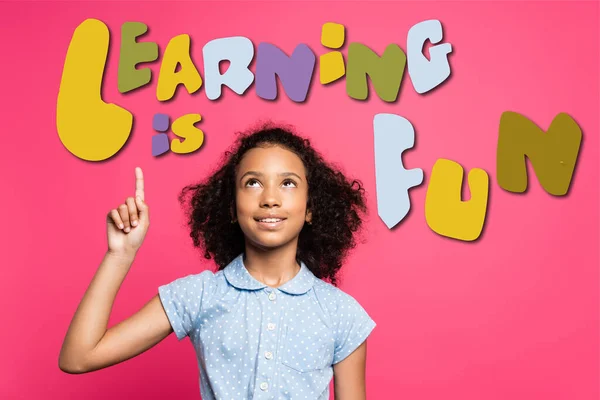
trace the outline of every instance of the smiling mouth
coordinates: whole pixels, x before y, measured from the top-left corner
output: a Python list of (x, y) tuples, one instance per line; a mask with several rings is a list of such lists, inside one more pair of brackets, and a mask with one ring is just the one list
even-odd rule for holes
[(256, 223), (257, 221), (259, 227), (268, 229), (272, 229), (277, 228), (282, 225), (285, 220), (284, 218), (267, 218), (263, 219), (256, 220)]

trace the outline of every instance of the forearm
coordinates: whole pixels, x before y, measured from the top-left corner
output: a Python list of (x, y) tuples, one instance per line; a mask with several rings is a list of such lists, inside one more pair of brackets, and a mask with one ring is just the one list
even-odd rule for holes
[(134, 259), (136, 254), (125, 254), (119, 255), (107, 252), (83, 297), (72, 320), (63, 343), (59, 359), (60, 368), (74, 372), (81, 368), (86, 356), (96, 347), (106, 332), (113, 304), (118, 291)]

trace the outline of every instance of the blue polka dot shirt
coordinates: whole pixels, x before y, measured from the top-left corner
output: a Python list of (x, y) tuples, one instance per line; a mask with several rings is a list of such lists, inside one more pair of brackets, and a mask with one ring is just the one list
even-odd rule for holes
[(244, 266), (242, 253), (223, 269), (215, 273), (208, 270), (181, 278), (159, 288), (159, 297), (178, 340), (189, 337), (198, 358), (200, 393), (203, 400), (286, 399), (328, 400), (334, 365), (347, 357), (367, 338), (376, 325), (359, 303), (350, 295), (314, 276), (304, 263), (296, 276), (278, 288), (272, 288), (252, 277)]

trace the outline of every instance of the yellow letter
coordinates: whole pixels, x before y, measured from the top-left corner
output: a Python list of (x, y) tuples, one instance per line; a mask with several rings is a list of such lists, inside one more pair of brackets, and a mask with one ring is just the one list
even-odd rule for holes
[[(340, 51), (333, 51), (320, 56), (320, 82), (323, 84), (328, 84), (340, 78), (345, 75), (345, 66), (342, 54)], [(345, 39), (345, 29), (344, 25), (330, 22), (324, 24), (322, 28), (321, 43), (326, 47), (333, 49), (338, 49), (342, 47)]]
[(87, 19), (76, 28), (68, 48), (58, 95), (56, 115), (57, 129), (60, 140), (71, 153), (82, 159), (90, 161), (100, 161), (110, 158), (122, 148), (131, 133), (133, 117), (129, 111), (114, 104), (105, 103), (101, 97), (102, 80), (110, 39), (109, 31), (103, 22), (93, 19)]
[(174, 134), (185, 139), (184, 141), (174, 140), (171, 143), (171, 152), (179, 154), (186, 154), (191, 153), (197, 150), (203, 145), (204, 135), (203, 131), (195, 127), (194, 124), (202, 120), (200, 114), (188, 114), (183, 116), (182, 116), (175, 120), (172, 125), (172, 130)]
[[(164, 101), (171, 99), (175, 93), (176, 88), (180, 83), (184, 84), (189, 94), (193, 93), (201, 87), (202, 83), (201, 77), (190, 57), (190, 37), (186, 34), (182, 34), (171, 39), (164, 53), (159, 75), (157, 90), (157, 100)], [(179, 63), (182, 69), (176, 73), (176, 68)]]
[(438, 159), (433, 168), (426, 196), (425, 212), (428, 225), (435, 232), (441, 235), (465, 241), (472, 241), (478, 238), (483, 228), (486, 214), (489, 182), (488, 175), (484, 170), (475, 168), (468, 175), (469, 189), (471, 193), (471, 199), (465, 202), (461, 200), (461, 191), (463, 176), (463, 169), (459, 164), (450, 160)]

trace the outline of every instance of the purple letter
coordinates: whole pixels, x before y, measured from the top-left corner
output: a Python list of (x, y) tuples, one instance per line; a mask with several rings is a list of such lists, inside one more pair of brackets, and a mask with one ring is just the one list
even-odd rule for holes
[(277, 84), (276, 75), (280, 77), (282, 83), (285, 91), (289, 98), (295, 102), (303, 102), (306, 98), (312, 77), (315, 61), (315, 54), (304, 44), (299, 44), (294, 51), (291, 57), (289, 57), (277, 47), (268, 43), (261, 43), (258, 47), (257, 55), (256, 78), (256, 92), (259, 97), (268, 100), (273, 100), (277, 98)]

